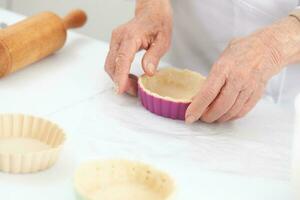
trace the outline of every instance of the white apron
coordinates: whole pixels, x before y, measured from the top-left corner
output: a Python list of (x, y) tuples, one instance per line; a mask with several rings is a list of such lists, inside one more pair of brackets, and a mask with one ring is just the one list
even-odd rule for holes
[[(216, 60), (227, 45), (233, 38), (245, 36), (283, 17), (287, 16), (289, 12), (298, 6), (298, 0), (172, 0), (172, 4), (174, 11), (174, 26), (172, 46), (167, 58), (171, 64), (185, 68), (189, 68), (200, 72), (207, 75), (212, 65)], [(278, 101), (281, 93), (284, 89), (283, 81), (286, 73), (285, 70), (270, 81), (267, 88), (267, 94), (272, 96), (276, 102)], [(300, 68), (299, 70), (299, 78), (300, 76)]]

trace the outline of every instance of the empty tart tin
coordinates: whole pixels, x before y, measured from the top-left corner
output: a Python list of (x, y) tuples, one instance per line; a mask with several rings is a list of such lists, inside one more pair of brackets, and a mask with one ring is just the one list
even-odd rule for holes
[(31, 173), (44, 170), (54, 165), (58, 158), (64, 142), (65, 140), (65, 133), (59, 126), (51, 122), (41, 118), (19, 114), (0, 114), (0, 171), (11, 173)]
[(165, 173), (145, 164), (138, 162), (126, 160), (97, 160), (93, 161), (90, 161), (83, 164), (76, 170), (74, 178), (74, 184), (78, 199), (85, 200), (159, 200), (174, 200), (175, 187), (173, 180)]
[(141, 102), (144, 107), (151, 112), (164, 117), (175, 119), (184, 120), (186, 111), (193, 98), (200, 90), (202, 85), (206, 78), (200, 74), (196, 72), (185, 69), (182, 70), (172, 67), (160, 69), (152, 76), (143, 75), (139, 78), (138, 83), (138, 91)]

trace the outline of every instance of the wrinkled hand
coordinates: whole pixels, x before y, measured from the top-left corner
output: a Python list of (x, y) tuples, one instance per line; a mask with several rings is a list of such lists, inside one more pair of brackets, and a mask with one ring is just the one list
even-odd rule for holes
[(236, 119), (244, 116), (253, 108), (263, 94), (267, 81), (281, 70), (285, 66), (289, 64), (300, 62), (300, 23), (298, 19), (292, 16), (288, 16), (254, 33), (247, 37), (232, 41), (217, 61), (213, 66), (211, 72), (198, 95), (193, 100), (186, 112), (186, 123), (192, 123), (199, 120), (210, 123), (215, 122), (222, 122)]
[(277, 73), (285, 66), (289, 64), (300, 62), (300, 22), (294, 17), (286, 17), (260, 30), (247, 37), (232, 41), (217, 61), (213, 66), (211, 72), (198, 95), (193, 100), (186, 113), (186, 123), (192, 123), (199, 119), (205, 122), (222, 122), (231, 120), (242, 117), (248, 113), (255, 105), (263, 93), (265, 87), (268, 80)]
[(143, 0), (137, 1), (136, 15), (132, 20), (114, 30), (112, 34), (110, 45), (110, 49), (106, 59), (105, 66), (106, 71), (114, 82), (116, 87), (116, 92), (119, 94), (126, 92), (132, 95), (136, 95), (137, 91), (137, 79), (135, 75), (130, 74), (130, 68), (135, 56), (138, 51), (143, 49), (146, 50), (142, 60), (142, 67), (146, 74), (153, 75), (155, 72), (160, 59), (166, 52), (170, 46), (172, 27), (172, 20), (171, 7), (168, 0), (157, 1)]
[(218, 122), (222, 122), (242, 117), (248, 113), (255, 105), (261, 97), (264, 91), (267, 81), (281, 69), (282, 63), (279, 53), (274, 49), (267, 45), (263, 38), (262, 38), (255, 35), (232, 41), (214, 65), (207, 79), (198, 95), (193, 100), (186, 113), (186, 123), (192, 123), (199, 119), (207, 123)]

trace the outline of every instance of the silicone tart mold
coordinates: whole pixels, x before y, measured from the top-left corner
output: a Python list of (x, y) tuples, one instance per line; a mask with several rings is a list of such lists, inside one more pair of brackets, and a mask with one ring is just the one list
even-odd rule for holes
[(199, 92), (204, 81), (205, 77), (200, 74), (196, 72), (185, 69), (183, 70), (171, 67), (167, 68), (164, 68), (160, 70), (153, 76), (142, 75), (139, 79), (138, 84), (138, 91), (141, 102), (144, 107), (151, 112), (158, 115), (169, 118), (183, 120), (185, 119), (185, 113), (194, 96)]

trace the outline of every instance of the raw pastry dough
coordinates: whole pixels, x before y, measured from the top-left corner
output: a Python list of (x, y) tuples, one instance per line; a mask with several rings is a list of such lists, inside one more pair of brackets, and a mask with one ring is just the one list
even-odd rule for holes
[(54, 165), (58, 158), (65, 140), (65, 133), (59, 126), (45, 119), (37, 117), (20, 114), (2, 114), (0, 117), (0, 171), (11, 173), (32, 173), (47, 169)]
[(144, 164), (122, 160), (116, 160), (112, 161), (92, 161), (82, 165), (76, 172), (74, 180), (75, 182), (75, 187), (80, 196), (85, 199), (92, 200), (165, 200), (169, 200), (174, 190), (174, 185), (172, 180), (165, 174)]
[(0, 138), (0, 154), (22, 154), (29, 153), (38, 152), (50, 149), (51, 148), (50, 145), (48, 145), (38, 140), (29, 138)]
[(198, 93), (205, 79), (201, 74), (188, 70), (182, 70), (169, 67), (171, 68), (164, 68), (160, 70), (152, 77), (144, 75), (140, 78), (140, 86), (148, 93), (154, 96), (159, 97), (173, 101), (178, 102), (176, 101), (185, 102), (191, 102), (192, 98)]

